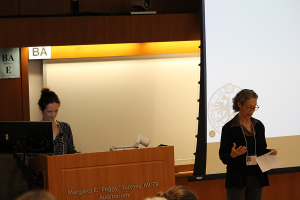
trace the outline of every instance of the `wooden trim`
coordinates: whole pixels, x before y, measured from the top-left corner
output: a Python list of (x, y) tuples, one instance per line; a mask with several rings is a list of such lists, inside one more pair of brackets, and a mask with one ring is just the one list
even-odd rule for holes
[(201, 50), (199, 48), (200, 40), (196, 40), (194, 41), (186, 41), (164, 42), (142, 43), (111, 44), (88, 45), (68, 46), (51, 46), (51, 59), (81, 58), (102, 57), (123, 56), (144, 55), (165, 54), (188, 53), (197, 53)]
[(28, 48), (26, 47), (20, 49), (20, 58), (21, 80), (21, 84), (22, 102), (22, 120), (25, 121), (30, 121), (30, 117), (29, 100), (29, 89), (28, 70), (28, 61), (29, 55)]
[(188, 172), (183, 172), (175, 173), (175, 178), (182, 177), (186, 177), (193, 176), (193, 171), (186, 171)]
[(186, 177), (193, 176), (194, 164), (182, 164), (180, 165), (175, 165), (175, 178), (184, 177)]
[(182, 164), (180, 165), (175, 165), (175, 173), (179, 173), (193, 171), (194, 169), (194, 164)]

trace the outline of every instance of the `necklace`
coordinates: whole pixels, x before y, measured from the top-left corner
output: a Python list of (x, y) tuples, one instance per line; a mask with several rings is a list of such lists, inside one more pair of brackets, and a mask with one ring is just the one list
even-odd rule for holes
[[(246, 136), (245, 135), (242, 124), (240, 122), (239, 117), (238, 120), (243, 133), (246, 144), (246, 148), (248, 149)], [(256, 139), (254, 131), (254, 128), (251, 120), (250, 118), (252, 131), (254, 137), (255, 145), (255, 156), (256, 154)], [(247, 152), (247, 157), (248, 155), (248, 150)]]

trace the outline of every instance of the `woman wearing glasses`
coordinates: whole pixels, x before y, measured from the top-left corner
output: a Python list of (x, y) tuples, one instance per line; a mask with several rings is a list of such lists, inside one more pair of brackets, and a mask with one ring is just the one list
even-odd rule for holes
[[(226, 182), (225, 186), (226, 190), (227, 200), (262, 200), (263, 187), (269, 185), (267, 174), (261, 171), (256, 161), (256, 157), (271, 151), (267, 146), (265, 136), (265, 129), (262, 122), (252, 117), (253, 113), (258, 110), (257, 100), (258, 96), (253, 90), (243, 89), (233, 98), (233, 110), (238, 113), (235, 117), (223, 126), (222, 131), (220, 147), (219, 152), (219, 156), (222, 162), (227, 165)], [(273, 152), (270, 154), (276, 155), (278, 152), (272, 149)]]

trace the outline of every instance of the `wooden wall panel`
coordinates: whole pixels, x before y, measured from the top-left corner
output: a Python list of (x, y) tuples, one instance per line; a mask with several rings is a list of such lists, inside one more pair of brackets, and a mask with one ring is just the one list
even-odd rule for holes
[[(23, 16), (38, 16), (57, 15), (55, 16), (64, 15), (72, 15), (71, 10), (71, 0), (8, 0), (0, 0), (0, 16), (14, 16), (18, 15)], [(110, 13), (117, 14), (125, 13), (131, 11), (136, 11), (136, 9), (132, 7), (131, 2), (133, 0), (79, 0), (79, 13), (76, 14), (91, 13), (106, 14)], [(200, 5), (200, 0), (191, 0), (187, 1), (179, 0), (151, 0), (151, 6), (148, 10), (152, 11), (156, 11), (158, 13), (181, 13), (198, 12)]]
[[(222, 200), (226, 200), (225, 179), (205, 180), (192, 182), (188, 182), (188, 177), (193, 175), (193, 163), (188, 165), (181, 165), (175, 166), (175, 185), (181, 185), (186, 186), (196, 193), (199, 199), (204, 199), (211, 200), (215, 199)], [(264, 187), (263, 197), (262, 200), (284, 199), (288, 199), (299, 200), (300, 198), (300, 172), (290, 172), (292, 173), (270, 174), (268, 175), (270, 184), (270, 186)]]
[(131, 0), (107, 0), (97, 1), (93, 1), (89, 0), (91, 1), (79, 1), (79, 12), (82, 13), (88, 12), (101, 13), (123, 13), (127, 12), (131, 10), (134, 10), (132, 6), (131, 5)]
[(270, 186), (264, 188), (263, 199), (263, 200), (284, 199), (288, 199), (299, 200), (300, 198), (300, 192), (299, 187), (300, 189), (300, 172), (296, 172), (294, 173), (274, 174), (268, 176), (269, 178)]
[(25, 47), (20, 49), (20, 57), (21, 75), (22, 73), (21, 80), (22, 99), (22, 119), (25, 121), (30, 121), (30, 117), (29, 100), (29, 89), (28, 70), (28, 64), (29, 52), (27, 47)]
[(209, 180), (204, 181), (188, 182), (188, 178), (187, 176), (185, 177), (176, 177), (175, 180), (175, 184), (185, 186), (194, 191), (197, 196), (199, 200), (226, 200), (225, 185), (225, 179)]
[(139, 16), (95, 16), (73, 17), (56, 17), (34, 18), (24, 18), (0, 19), (0, 27), (7, 27), (1, 31), (0, 44), (0, 48), (38, 46), (52, 46), (73, 45), (96, 44), (125, 43), (159, 42), (166, 41), (176, 41), (199, 40), (200, 36), (199, 28), (200, 18), (197, 12), (192, 14), (149, 15)]
[(28, 48), (21, 48), (20, 51), (20, 78), (0, 79), (0, 93), (1, 91), (0, 100), (0, 108), (1, 112), (0, 117), (0, 121), (16, 121), (29, 120), (29, 92), (28, 87), (29, 89), (28, 82)]
[(56, 15), (71, 14), (71, 0), (19, 0), (19, 12), (21, 16), (24, 15)]
[(151, 3), (151, 9), (158, 12), (159, 13), (174, 13), (193, 12), (197, 12), (200, 8), (200, 1), (198, 0), (187, 0), (189, 1), (183, 0), (160, 0), (152, 0)]
[(14, 78), (10, 79), (0, 79), (0, 111), (1, 109), (0, 116), (0, 121), (22, 121), (22, 99), (21, 82), (21, 78)]
[[(86, 12), (105, 13), (124, 13), (130, 11), (135, 11), (138, 9), (133, 8), (131, 4), (131, 0), (107, 0), (97, 1), (99, 0), (93, 1), (81, 1), (79, 0), (79, 11), (82, 13)], [(179, 0), (151, 0), (151, 5), (149, 9), (146, 9), (150, 11), (155, 11), (158, 13), (176, 13), (193, 12), (197, 12), (200, 6), (200, 1), (198, 0), (191, 0), (187, 1)]]
[[(0, 0), (0, 17), (3, 16), (14, 16), (19, 15), (19, 13), (18, 0)], [(2, 26), (1, 29), (3, 28)]]

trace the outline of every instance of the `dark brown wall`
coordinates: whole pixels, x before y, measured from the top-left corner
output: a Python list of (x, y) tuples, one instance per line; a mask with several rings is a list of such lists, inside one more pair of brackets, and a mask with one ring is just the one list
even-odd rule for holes
[[(4, 0), (0, 0), (0, 16), (14, 16), (19, 14), (19, 5), (18, 0), (10, 0), (8, 1)], [(1, 28), (2, 30), (2, 27)]]
[[(71, 15), (71, 0), (8, 0), (0, 0), (0, 16), (17, 16), (19, 15), (24, 16), (28, 15), (32, 16), (43, 15)], [(124, 13), (130, 11), (135, 11), (136, 9), (131, 6), (131, 0), (78, 0), (79, 4), (79, 14), (86, 13), (96, 13), (100, 14), (117, 13)], [(199, 0), (152, 0), (150, 8), (148, 10), (152, 11), (156, 11), (158, 13), (178, 13), (197, 12), (199, 9)]]
[(175, 41), (200, 40), (200, 34), (199, 29), (200, 17), (196, 12), (191, 14), (145, 15), (133, 16), (128, 15), (122, 16), (92, 16), (70, 17), (53, 17), (31, 18), (0, 18), (0, 27), (6, 27), (1, 29), (0, 48), (38, 46), (51, 46), (72, 45), (95, 44), (122, 43), (160, 42), (161, 41)]
[(22, 91), (20, 85), (21, 87), (21, 79), (0, 79), (0, 111), (0, 121), (5, 121), (22, 120)]
[(20, 51), (20, 78), (4, 79), (0, 79), (0, 121), (16, 121), (29, 120), (29, 97), (28, 74), (28, 48), (21, 48)]

